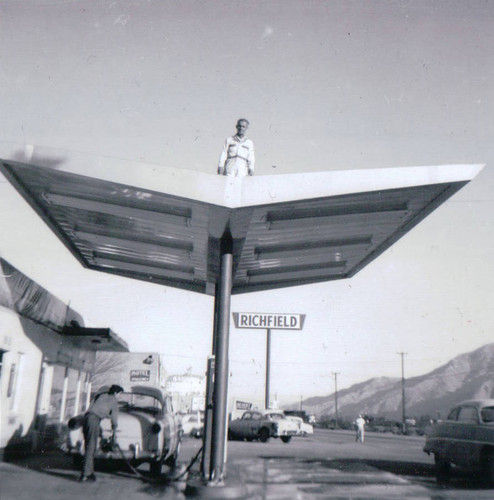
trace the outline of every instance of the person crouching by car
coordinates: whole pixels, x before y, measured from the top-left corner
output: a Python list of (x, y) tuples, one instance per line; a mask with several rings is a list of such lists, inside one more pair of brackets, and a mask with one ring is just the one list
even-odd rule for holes
[(97, 479), (94, 474), (94, 457), (98, 440), (101, 419), (110, 418), (112, 423), (113, 439), (118, 425), (118, 400), (117, 395), (123, 392), (123, 388), (118, 385), (112, 385), (107, 392), (97, 395), (95, 399), (84, 416), (83, 425), (83, 430), (85, 445), (85, 450), (83, 470), (79, 480), (81, 482), (89, 481), (93, 482)]

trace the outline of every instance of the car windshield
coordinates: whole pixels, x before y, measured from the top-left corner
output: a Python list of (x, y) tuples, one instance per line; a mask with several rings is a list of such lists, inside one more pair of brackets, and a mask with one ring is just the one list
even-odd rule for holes
[(159, 400), (153, 396), (141, 394), (131, 393), (122, 393), (119, 398), (119, 405), (120, 409), (137, 409), (151, 413), (159, 413), (162, 409), (161, 404)]
[(490, 407), (485, 407), (481, 409), (481, 417), (483, 422), (486, 423), (494, 423), (494, 407), (492, 406)]

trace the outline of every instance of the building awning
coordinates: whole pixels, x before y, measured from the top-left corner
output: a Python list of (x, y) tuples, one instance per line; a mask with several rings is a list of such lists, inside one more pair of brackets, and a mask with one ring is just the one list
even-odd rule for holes
[(128, 352), (127, 343), (108, 328), (90, 328), (84, 327), (84, 321), (82, 316), (34, 281), (22, 273), (3, 258), (0, 258), (0, 305), (14, 311), (20, 316), (51, 329), (59, 334), (70, 338), (73, 344), (80, 348), (88, 350), (121, 351)]
[(76, 322), (64, 327), (61, 333), (64, 337), (70, 338), (76, 346), (86, 350), (103, 351), (109, 351), (128, 352), (129, 350), (126, 342), (117, 335), (109, 328), (92, 328), (79, 326)]
[(0, 257), (0, 305), (14, 311), (21, 316), (43, 325), (61, 334), (64, 325), (73, 322), (84, 325), (84, 321), (81, 315), (12, 265), (4, 259)]
[(481, 169), (482, 165), (454, 165), (338, 171), (232, 178), (149, 164), (35, 148), (25, 157), (22, 147), (3, 155), (0, 169), (84, 267), (94, 270), (212, 295), (219, 273), (220, 239), (227, 233), (233, 238), (233, 294), (264, 290), (348, 278), (361, 270), (473, 178)]

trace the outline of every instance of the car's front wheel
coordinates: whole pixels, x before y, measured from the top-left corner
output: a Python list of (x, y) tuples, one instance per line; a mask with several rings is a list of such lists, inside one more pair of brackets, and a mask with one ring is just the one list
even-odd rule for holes
[(436, 453), (434, 456), (436, 469), (436, 479), (438, 484), (444, 484), (448, 482), (450, 477), (451, 468), (451, 464), (443, 457), (439, 454)]
[(179, 440), (175, 451), (173, 455), (172, 455), (166, 460), (165, 464), (171, 467), (175, 467), (178, 459), (181, 447), (181, 440)]
[(264, 443), (268, 441), (270, 437), (270, 430), (265, 427), (264, 427), (260, 429), (259, 434), (259, 440)]
[(281, 438), (282, 442), (287, 443), (289, 443), (291, 440), (292, 436), (282, 436)]

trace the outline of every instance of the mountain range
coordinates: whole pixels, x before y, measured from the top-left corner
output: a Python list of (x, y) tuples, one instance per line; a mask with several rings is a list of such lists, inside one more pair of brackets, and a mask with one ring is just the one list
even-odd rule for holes
[[(426, 415), (434, 418), (445, 418), (452, 406), (463, 400), (479, 398), (494, 398), (494, 342), (470, 352), (459, 355), (444, 365), (424, 375), (404, 379), (406, 417), (415, 418)], [(384, 417), (390, 420), (401, 420), (402, 412), (402, 378), (380, 377), (371, 379), (337, 392), (338, 415), (343, 418), (353, 418), (360, 413), (372, 416)], [(326, 396), (314, 397), (302, 401), (303, 409), (309, 414), (314, 414), (318, 419), (324, 416), (335, 416), (335, 393)], [(285, 406), (287, 410), (300, 408), (300, 402)]]

